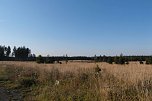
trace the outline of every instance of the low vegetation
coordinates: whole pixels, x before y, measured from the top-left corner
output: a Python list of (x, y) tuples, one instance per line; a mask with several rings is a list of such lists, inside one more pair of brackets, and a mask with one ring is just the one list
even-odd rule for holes
[[(92, 65), (92, 68), (82, 68), (76, 69), (72, 71), (63, 71), (59, 68), (53, 67), (51, 69), (47, 69), (43, 67), (32, 67), (32, 63), (30, 67), (26, 67), (22, 65), (18, 66), (19, 65), (13, 65), (4, 63), (0, 65), (0, 86), (6, 87), (8, 89), (16, 89), (22, 92), (23, 96), (23, 100), (28, 101), (34, 100), (35, 101), (151, 101), (152, 99), (152, 76), (145, 77), (144, 79), (139, 79), (135, 82), (129, 82), (129, 80), (125, 79), (119, 75), (114, 75), (114, 71), (113, 69), (113, 73), (109, 72), (108, 67), (111, 65), (107, 65), (107, 69), (104, 64), (100, 64), (98, 65), (96, 64)], [(124, 67), (124, 71), (125, 70), (125, 66), (122, 68), (122, 71)], [(129, 76), (129, 72), (126, 71), (126, 72)], [(115, 74), (117, 74), (116, 71)], [(67, 65), (66, 63), (65, 66)]]

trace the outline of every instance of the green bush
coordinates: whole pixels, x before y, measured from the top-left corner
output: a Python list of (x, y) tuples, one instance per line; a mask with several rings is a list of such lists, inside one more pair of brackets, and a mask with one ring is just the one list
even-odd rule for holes
[(113, 64), (113, 60), (112, 57), (108, 57), (107, 63), (112, 64)]
[(125, 60), (123, 56), (120, 56), (119, 59), (119, 64), (125, 64)]
[(150, 57), (146, 59), (146, 64), (152, 64), (152, 57)]
[(40, 55), (36, 58), (36, 62), (39, 63), (44, 63), (44, 60), (42, 56)]
[(114, 59), (115, 64), (121, 64), (122, 65), (126, 63), (124, 62), (128, 62), (127, 58), (126, 60), (125, 57), (121, 54), (120, 56), (116, 56)]

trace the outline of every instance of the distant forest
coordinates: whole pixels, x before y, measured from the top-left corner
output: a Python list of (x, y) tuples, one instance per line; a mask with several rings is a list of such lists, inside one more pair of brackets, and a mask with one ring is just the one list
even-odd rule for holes
[(96, 56), (96, 55), (91, 57), (83, 56), (75, 56), (71, 57), (67, 55), (65, 56), (49, 56), (49, 55), (45, 57), (44, 57), (40, 55), (36, 57), (36, 55), (34, 54), (32, 54), (31, 49), (28, 48), (24, 46), (22, 47), (18, 47), (14, 46), (12, 50), (10, 46), (4, 46), (0, 45), (0, 61), (37, 61), (39, 63), (54, 63), (56, 61), (58, 63), (60, 63), (60, 61), (66, 61), (66, 63), (70, 60), (90, 60), (96, 62), (106, 62), (112, 64), (114, 63), (119, 64), (129, 64), (129, 61), (139, 61), (142, 65), (146, 60), (146, 64), (152, 64), (152, 56), (143, 56), (145, 55), (137, 56), (123, 56), (123, 54), (120, 54), (120, 56)]

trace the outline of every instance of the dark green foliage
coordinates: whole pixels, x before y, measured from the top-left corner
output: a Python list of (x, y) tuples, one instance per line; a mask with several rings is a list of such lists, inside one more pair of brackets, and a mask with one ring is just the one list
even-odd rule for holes
[[(96, 60), (96, 63), (97, 62), (107, 62), (109, 57), (111, 57), (116, 64), (120, 64), (120, 60), (119, 59), (121, 56), (117, 56), (113, 57), (111, 56), (107, 56), (103, 55), (105, 56), (96, 56), (96, 59), (95, 58), (95, 57), (92, 57), (92, 60)], [(123, 57), (123, 61), (127, 62), (132, 61), (146, 61), (146, 58), (149, 58), (151, 56), (123, 56), (121, 53), (122, 57)], [(89, 61), (91, 59), (89, 58), (88, 58)], [(80, 60), (82, 59), (77, 59)], [(87, 58), (85, 59), (87, 60)]]
[[(80, 56), (68, 57), (67, 55), (63, 56), (58, 56), (48, 57), (50, 58), (46, 57), (42, 57), (44, 58), (44, 62), (47, 63), (54, 63), (56, 61), (65, 61), (67, 64), (69, 60), (88, 60), (98, 62), (107, 62), (111, 64), (112, 63), (112, 59), (116, 64), (126, 64), (124, 63), (128, 64), (130, 60), (131, 61), (146, 61), (146, 64), (152, 64), (152, 61), (151, 56), (123, 56), (121, 53), (121, 56), (115, 56), (117, 57), (109, 56), (105, 56), (105, 55), (103, 56), (99, 55), (101, 56), (96, 56), (96, 55), (92, 57)], [(36, 56), (32, 54), (31, 55), (31, 51), (30, 49), (23, 46), (24, 47), (15, 47), (15, 45), (12, 53), (12, 57), (10, 54), (11, 54), (11, 47), (9, 46), (4, 46), (0, 45), (0, 61), (34, 61), (36, 60)], [(142, 65), (142, 62), (141, 63)]]
[(119, 57), (117, 55), (114, 59), (115, 64), (119, 64)]
[(126, 56), (125, 58), (124, 56), (125, 64), (129, 64), (129, 60)]
[(44, 60), (42, 56), (40, 55), (36, 58), (36, 62), (39, 63), (44, 63)]
[(107, 63), (112, 64), (113, 64), (113, 58), (112, 57), (108, 57)]
[(2, 60), (4, 58), (5, 54), (4, 55), (5, 51), (5, 47), (4, 46), (0, 46), (0, 60)]
[(6, 49), (6, 55), (8, 58), (11, 53), (11, 49), (9, 45)]
[(4, 60), (4, 58), (9, 57), (10, 53), (11, 53), (11, 49), (10, 46), (6, 47), (4, 46), (0, 46), (0, 60)]
[(122, 64), (120, 65), (127, 63), (128, 65), (128, 62), (129, 64), (128, 59), (126, 59), (122, 54), (118, 57), (117, 55), (114, 59), (114, 62), (117, 64)]
[(94, 57), (94, 61), (97, 62), (98, 62), (98, 59), (96, 55)]
[(152, 56), (146, 59), (146, 64), (152, 64)]
[(103, 62), (107, 62), (107, 56), (104, 55), (103, 58), (102, 62), (103, 60)]
[(51, 63), (50, 58), (49, 60), (49, 56), (47, 56), (44, 62), (47, 63)]
[(51, 64), (55, 63), (55, 59), (54, 58), (46, 57), (45, 58), (40, 55), (36, 58), (36, 62), (39, 63), (47, 63), (45, 64), (53, 63)]
[(68, 62), (68, 55), (66, 53), (65, 61), (67, 65)]
[(52, 64), (55, 63), (55, 60), (51, 58), (47, 57), (44, 61), (44, 63), (48, 64), (48, 63)]
[(99, 58), (99, 62), (102, 62), (102, 56), (100, 54)]
[(13, 52), (12, 54), (16, 57), (14, 58), (16, 58), (20, 60), (25, 60), (30, 56), (31, 52), (31, 50), (30, 49), (23, 46), (24, 47), (17, 47), (19, 48), (14, 47)]
[(55, 63), (55, 60), (53, 59), (51, 59), (49, 60), (51, 64)]
[(123, 56), (120, 56), (119, 59), (119, 64), (125, 64), (125, 60)]

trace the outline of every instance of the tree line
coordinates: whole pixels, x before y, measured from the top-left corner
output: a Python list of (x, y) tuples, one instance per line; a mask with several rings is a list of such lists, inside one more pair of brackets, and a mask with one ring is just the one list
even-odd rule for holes
[(2, 60), (6, 57), (10, 57), (9, 56), (11, 52), (11, 50), (10, 46), (6, 47), (7, 46), (0, 46), (0, 60)]
[(10, 60), (15, 61), (15, 60), (22, 61), (27, 61), (37, 56), (34, 55), (36, 54), (31, 54), (31, 50), (30, 49), (25, 47), (26, 46), (20, 47), (16, 47), (15, 45), (13, 49), (12, 50), (10, 46), (4, 46), (0, 45), (0, 61), (6, 61)]
[(105, 55), (103, 56), (99, 55), (101, 56), (96, 56), (96, 55), (92, 57), (82, 56), (77, 56), (69, 57), (68, 55), (62, 56), (49, 56), (49, 55), (45, 57), (44, 57), (41, 55), (40, 55), (36, 57), (36, 55), (34, 54), (32, 54), (31, 49), (24, 46), (18, 47), (14, 46), (12, 50), (10, 46), (4, 46), (0, 45), (0, 61), (36, 61), (38, 63), (53, 63), (57, 62), (58, 63), (62, 63), (59, 61), (65, 61), (66, 63), (70, 60), (88, 60), (94, 62), (92, 61), (97, 62), (106, 62), (110, 64), (114, 64), (112, 63), (119, 64), (129, 64), (129, 61), (138, 61), (141, 63), (139, 64), (144, 64), (144, 63), (148, 64), (152, 64), (152, 56), (123, 56), (123, 54), (120, 54), (120, 56), (105, 56)]
[(97, 62), (106, 62), (110, 64), (115, 64), (113, 63), (118, 64), (129, 64), (130, 61), (137, 61), (141, 64), (145, 64), (143, 63), (148, 64), (152, 64), (152, 56), (123, 56), (123, 54), (120, 54), (120, 56), (104, 56), (106, 55), (102, 56), (96, 56), (95, 54), (94, 59), (94, 61)]

